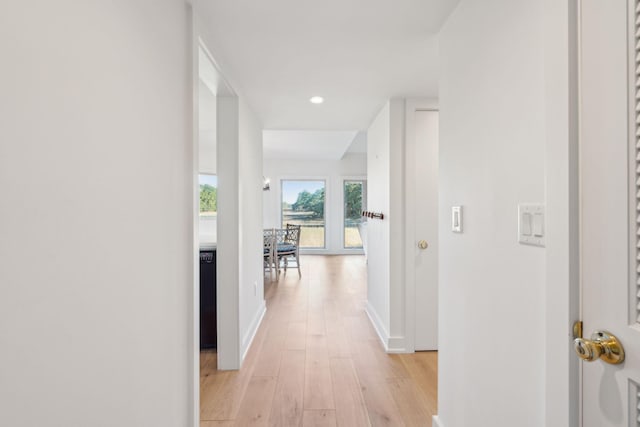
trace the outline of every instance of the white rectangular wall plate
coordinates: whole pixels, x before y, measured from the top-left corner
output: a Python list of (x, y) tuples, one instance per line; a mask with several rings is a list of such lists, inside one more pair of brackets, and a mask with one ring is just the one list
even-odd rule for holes
[(518, 206), (518, 239), (519, 243), (529, 245), (544, 247), (546, 243), (545, 238), (545, 206), (541, 204), (522, 204)]
[(453, 206), (452, 209), (452, 231), (458, 233), (462, 233), (462, 206)]

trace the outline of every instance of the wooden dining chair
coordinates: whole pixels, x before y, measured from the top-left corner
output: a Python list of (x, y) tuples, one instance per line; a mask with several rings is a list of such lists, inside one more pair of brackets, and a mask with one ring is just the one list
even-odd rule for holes
[(263, 229), (263, 244), (264, 270), (267, 271), (268, 269), (271, 278), (273, 270), (275, 270), (276, 280), (278, 280), (278, 268), (276, 264), (276, 233), (275, 229)]
[(284, 260), (284, 271), (286, 273), (290, 258), (291, 259), (295, 260), (296, 265), (300, 278), (301, 276), (301, 272), (299, 254), (300, 237), (301, 233), (301, 225), (286, 224), (286, 229), (284, 230), (282, 242), (277, 245), (277, 257)]

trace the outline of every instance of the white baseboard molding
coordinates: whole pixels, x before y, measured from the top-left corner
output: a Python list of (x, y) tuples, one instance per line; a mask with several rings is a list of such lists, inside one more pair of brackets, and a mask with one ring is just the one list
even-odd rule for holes
[(382, 321), (374, 307), (373, 307), (368, 300), (367, 302), (365, 310), (376, 332), (384, 347), (385, 351), (389, 351), (388, 340), (389, 335)]
[(380, 317), (375, 309), (368, 300), (367, 302), (365, 310), (376, 332), (384, 347), (385, 351), (388, 351), (388, 339), (389, 335)]
[(405, 336), (396, 336), (394, 337), (389, 337), (387, 347), (387, 353), (408, 353), (406, 347)]
[(251, 323), (249, 328), (245, 334), (242, 341), (242, 355), (240, 365), (241, 366), (244, 361), (248, 351), (249, 350), (254, 339), (266, 313), (266, 304), (263, 300), (260, 307), (257, 311)]
[(432, 418), (432, 427), (444, 427), (438, 415), (434, 415)]
[(405, 337), (401, 336), (390, 337), (380, 317), (374, 307), (367, 301), (365, 312), (366, 312), (377, 334), (383, 345), (386, 353), (407, 353)]

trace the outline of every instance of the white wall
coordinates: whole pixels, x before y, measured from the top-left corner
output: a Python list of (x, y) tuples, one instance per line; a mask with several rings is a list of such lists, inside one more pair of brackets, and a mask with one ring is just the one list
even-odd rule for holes
[(240, 249), (241, 245), (239, 233), (241, 221), (239, 211), (240, 203), (239, 178), (239, 99), (235, 96), (217, 96), (217, 146), (218, 172), (217, 259), (216, 269), (217, 277), (216, 283), (217, 299), (217, 364), (219, 369), (239, 369), (241, 362), (240, 337), (240, 284)]
[(309, 178), (326, 180), (326, 223), (325, 227), (326, 250), (313, 250), (313, 253), (338, 254), (343, 253), (362, 253), (362, 250), (344, 249), (343, 226), (344, 221), (343, 192), (343, 183), (344, 179), (359, 178), (367, 178), (367, 160), (365, 154), (353, 153), (347, 153), (341, 160), (316, 160), (264, 159), (264, 175), (271, 180), (271, 190), (263, 192), (264, 208), (264, 228), (274, 228), (282, 227), (281, 220), (281, 179), (300, 179)]
[[(517, 207), (518, 203), (545, 202), (545, 99), (543, 3), (524, 0), (489, 0), (482, 2), (462, 0), (439, 36), (442, 63), (440, 94), (441, 115), (440, 154), (440, 296), (439, 416), (442, 427), (465, 427), (484, 420), (497, 427), (534, 427), (545, 425), (545, 368), (544, 351), (535, 346), (545, 343), (545, 249), (520, 245), (517, 241)], [(453, 205), (464, 206), (464, 233), (456, 234), (450, 231), (450, 210)]]
[(254, 114), (242, 99), (236, 96), (218, 96), (218, 221), (217, 266), (218, 369), (239, 369), (266, 310), (263, 291), (262, 246), (262, 129)]
[(374, 219), (368, 221), (368, 293), (367, 312), (387, 350), (393, 352), (404, 351), (404, 313), (405, 309), (404, 290), (404, 159), (405, 100), (392, 98), (381, 110), (368, 129), (368, 142), (367, 163), (369, 180), (368, 185), (368, 210), (385, 214), (384, 220)]
[(403, 352), (405, 348), (405, 299), (404, 295), (405, 287), (405, 241), (403, 237), (405, 233), (405, 152), (406, 148), (405, 139), (405, 129), (406, 99), (391, 99), (389, 103), (390, 107), (390, 135), (389, 162), (390, 166), (389, 187), (389, 210), (385, 218), (389, 223), (390, 246), (389, 253), (389, 284), (390, 322), (388, 350), (392, 352)]
[[(368, 220), (367, 231), (368, 246), (367, 251), (367, 311), (384, 343), (388, 340), (390, 324), (389, 315), (390, 311), (389, 306), (389, 220), (373, 220)], [(390, 144), (390, 104), (386, 103), (368, 129), (367, 138), (368, 143), (367, 166), (369, 174), (368, 187), (368, 211), (379, 212), (389, 215), (389, 186), (390, 164), (389, 160)]]
[(89, 2), (36, 0), (28, 2), (2, 2), (0, 9), (2, 72), (0, 84), (0, 292), (0, 426), (183, 426), (191, 424), (190, 318), (193, 222), (191, 83), (188, 11), (182, 0)]
[(238, 238), (240, 243), (239, 307), (240, 311), (240, 354), (243, 360), (266, 310), (264, 298), (263, 272), (262, 191), (262, 127), (249, 107), (241, 97), (239, 105), (239, 165), (238, 169), (239, 177), (239, 211), (240, 225)]
[(217, 174), (217, 168), (216, 119), (216, 97), (209, 87), (200, 80), (198, 93), (199, 101), (198, 111), (199, 121), (199, 172), (209, 174)]
[[(262, 214), (262, 126), (241, 93), (233, 89), (226, 79), (225, 70), (217, 63), (216, 51), (209, 50), (218, 67), (215, 78), (220, 87), (216, 99), (216, 131), (218, 191), (217, 280), (218, 352), (218, 369), (239, 369), (266, 310), (263, 291)], [(208, 49), (217, 45), (200, 19), (200, 9), (196, 3), (195, 12), (195, 33)]]

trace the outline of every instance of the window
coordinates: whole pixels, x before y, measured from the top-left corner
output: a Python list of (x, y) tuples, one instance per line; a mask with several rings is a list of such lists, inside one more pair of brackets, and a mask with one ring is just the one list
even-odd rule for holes
[(300, 248), (325, 248), (325, 180), (282, 180), (282, 226), (286, 228), (286, 224), (301, 225)]
[(200, 243), (213, 244), (217, 243), (217, 176), (201, 174), (199, 177), (200, 201), (199, 216), (199, 223)]
[(366, 181), (362, 180), (344, 180), (344, 247), (348, 249), (362, 248), (363, 244), (358, 227), (363, 222), (363, 218), (361, 212), (366, 209)]

